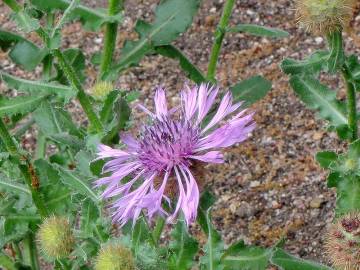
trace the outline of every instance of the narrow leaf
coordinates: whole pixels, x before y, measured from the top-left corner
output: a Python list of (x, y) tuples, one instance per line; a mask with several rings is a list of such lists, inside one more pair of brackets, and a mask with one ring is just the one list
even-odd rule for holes
[(261, 99), (270, 91), (272, 86), (270, 82), (264, 78), (260, 76), (255, 76), (240, 82), (237, 84), (231, 87), (231, 91), (233, 95), (234, 101), (235, 102), (244, 101), (243, 107), (247, 107), (251, 105), (257, 101)]
[(283, 38), (289, 36), (289, 33), (283, 30), (276, 28), (267, 27), (253, 24), (238, 24), (237, 26), (229, 28), (227, 31), (230, 32), (242, 32), (253, 35), (258, 36), (270, 37), (277, 38)]
[(9, 191), (16, 193), (20, 193), (18, 192), (24, 193), (30, 195), (30, 192), (28, 188), (24, 185), (8, 179), (5, 180), (3, 175), (1, 180), (0, 178), (0, 188), (2, 188), (8, 191)]
[(280, 249), (275, 249), (270, 261), (273, 264), (280, 268), (280, 270), (331, 270), (333, 269), (329, 267), (315, 262), (304, 260), (286, 253), (284, 250)]
[(155, 47), (155, 52), (166, 57), (172, 58), (178, 60), (181, 68), (182, 68), (188, 78), (195, 82), (195, 83), (199, 84), (203, 82), (207, 82), (205, 77), (198, 67), (191, 63), (189, 59), (178, 49), (175, 46), (171, 45), (162, 45), (164, 46), (159, 46)]
[(32, 111), (38, 107), (41, 103), (44, 100), (49, 96), (47, 95), (37, 95), (35, 96), (20, 96), (9, 99), (2, 97), (0, 97), (0, 116), (9, 116), (15, 114), (24, 114)]
[(333, 73), (335, 72), (343, 66), (345, 59), (345, 55), (344, 53), (343, 46), (342, 31), (334, 31), (334, 32), (330, 34), (328, 38), (330, 50), (330, 54), (328, 60), (328, 66), (329, 72)]
[(67, 185), (72, 189), (77, 192), (82, 194), (91, 199), (96, 203), (98, 203), (99, 199), (97, 195), (83, 178), (70, 171), (63, 168), (59, 166), (55, 166), (59, 172), (60, 177), (62, 182)]
[(68, 102), (70, 99), (76, 95), (76, 92), (70, 87), (58, 84), (53, 83), (49, 83), (38, 81), (33, 81), (20, 78), (16, 77), (2, 71), (1, 76), (2, 80), (6, 83), (9, 88), (15, 89), (21, 92), (27, 92), (31, 94), (54, 94), (64, 99)]
[(294, 75), (304, 73), (315, 75), (319, 73), (327, 64), (327, 61), (329, 57), (329, 52), (327, 51), (318, 51), (313, 54), (307, 59), (302, 61), (297, 61), (293, 59), (287, 58), (282, 62), (281, 67), (282, 71), (287, 74), (291, 74)]

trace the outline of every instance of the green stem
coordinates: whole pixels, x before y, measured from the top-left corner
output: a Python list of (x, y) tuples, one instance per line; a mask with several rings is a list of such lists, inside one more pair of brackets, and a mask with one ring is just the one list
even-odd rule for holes
[[(141, 214), (143, 217), (145, 223), (149, 232), (151, 232), (151, 229), (151, 228), (147, 220), (146, 216), (142, 210)], [(151, 233), (150, 236), (151, 236), (150, 239), (149, 238), (151, 244), (155, 247), (157, 247), (157, 243), (156, 239), (155, 239), (153, 234)]]
[[(111, 65), (116, 44), (117, 35), (118, 23), (114, 22), (116, 23), (108, 23), (106, 24), (106, 28), (104, 40), (104, 45), (101, 60), (100, 70), (99, 72), (98, 79), (101, 79), (103, 74), (108, 71)], [(109, 0), (108, 14), (109, 16), (113, 16), (115, 15), (123, 9), (123, 0)]]
[(347, 92), (347, 102), (348, 122), (349, 126), (352, 132), (351, 141), (355, 141), (358, 137), (358, 129), (357, 118), (356, 97), (356, 93), (354, 85), (351, 81), (351, 76), (347, 66), (345, 65), (344, 64), (342, 71), (342, 72), (346, 86)]
[(159, 241), (163, 230), (165, 225), (165, 219), (162, 217), (158, 217), (156, 223), (155, 227), (152, 233), (155, 244), (158, 246)]
[(24, 240), (24, 250), (25, 256), (27, 260), (27, 263), (29, 263), (32, 269), (33, 270), (40, 270), (38, 258), (36, 243), (34, 237), (34, 236), (31, 232)]
[[(38, 210), (39, 214), (43, 217), (46, 217), (48, 214), (44, 202), (42, 198), (35, 188), (32, 183), (32, 173), (29, 168), (33, 168), (28, 158), (19, 154), (18, 148), (16, 144), (9, 133), (6, 126), (0, 117), (0, 137), (4, 143), (7, 150), (11, 155), (17, 158), (21, 159), (25, 158), (26, 165), (22, 164), (19, 164), (19, 168), (23, 175), (26, 183), (28, 187), (31, 192), (33, 201)], [(36, 175), (33, 176), (37, 177)]]
[(22, 10), (21, 4), (20, 6), (15, 0), (3, 0), (3, 2), (11, 8), (14, 12), (18, 12)]
[(235, 0), (227, 0), (225, 4), (223, 12), (215, 33), (215, 38), (213, 46), (210, 54), (210, 58), (208, 68), (207, 79), (210, 81), (214, 82), (215, 78), (216, 68), (222, 44), (226, 31), (232, 11), (234, 6)]
[(50, 54), (46, 56), (43, 61), (43, 78), (48, 81), (51, 78), (52, 72), (53, 58), (51, 54)]
[(6, 255), (2, 253), (0, 253), (0, 269), (3, 269), (4, 268), (8, 270), (15, 270), (18, 268), (14, 265), (16, 264), (11, 260), (11, 258)]
[(103, 131), (102, 125), (98, 117), (93, 109), (89, 98), (85, 92), (72, 66), (68, 64), (65, 58), (62, 53), (59, 49), (55, 49), (53, 52), (58, 60), (60, 66), (68, 80), (71, 84), (73, 88), (77, 90), (77, 97), (81, 105), (91, 124), (99, 134)]

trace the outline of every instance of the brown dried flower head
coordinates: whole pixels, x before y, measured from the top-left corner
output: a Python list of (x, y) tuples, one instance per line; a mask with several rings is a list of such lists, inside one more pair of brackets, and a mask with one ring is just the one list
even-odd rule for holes
[(326, 35), (338, 30), (347, 28), (348, 25), (353, 16), (353, 13), (356, 1), (354, 0), (297, 0), (297, 14), (299, 23), (306, 28), (306, 30), (316, 34), (324, 34)]
[(333, 265), (336, 269), (343, 270), (360, 270), (360, 213), (351, 213), (339, 218), (336, 223), (331, 226), (327, 234), (325, 246), (325, 252)]

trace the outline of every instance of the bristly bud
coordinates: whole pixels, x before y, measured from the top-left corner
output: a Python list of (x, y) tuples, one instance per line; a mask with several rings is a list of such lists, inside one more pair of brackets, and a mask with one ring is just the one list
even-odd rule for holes
[(97, 257), (95, 264), (95, 270), (136, 270), (135, 262), (132, 254), (130, 250), (117, 243), (112, 243), (106, 245), (102, 247)]
[(71, 227), (67, 218), (61, 217), (51, 216), (53, 217), (46, 218), (40, 227), (37, 234), (37, 238), (40, 244), (40, 246), (45, 256), (52, 259), (63, 258), (69, 255), (73, 248), (74, 244), (74, 239)]
[(347, 28), (351, 19), (352, 19), (355, 4), (356, 0), (297, 0), (297, 13), (300, 24), (304, 26), (307, 30), (316, 34), (322, 34), (327, 35), (335, 31)]
[(96, 99), (101, 100), (105, 98), (109, 92), (110, 92), (115, 89), (114, 88), (113, 84), (107, 81), (102, 81), (98, 82), (93, 86), (91, 90), (92, 96)]
[(336, 223), (331, 226), (327, 234), (325, 246), (325, 251), (333, 265), (336, 269), (343, 270), (360, 270), (360, 213), (351, 213), (339, 218)]

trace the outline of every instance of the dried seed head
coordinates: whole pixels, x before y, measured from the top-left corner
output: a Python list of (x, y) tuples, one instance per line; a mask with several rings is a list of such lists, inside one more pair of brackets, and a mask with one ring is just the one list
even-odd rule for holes
[(331, 226), (328, 232), (326, 237), (325, 248), (325, 252), (335, 268), (339, 270), (360, 270), (360, 239), (359, 235), (360, 231), (360, 213), (351, 213), (339, 218), (336, 223)]
[(44, 220), (44, 221), (41, 225), (37, 234), (37, 238), (39, 242), (44, 255), (52, 259), (61, 258), (68, 256), (73, 248), (74, 244), (74, 239), (71, 227), (67, 218), (53, 216)]
[(326, 35), (338, 30), (346, 28), (352, 18), (355, 4), (356, 0), (297, 0), (297, 12), (298, 20), (307, 30), (316, 34), (324, 34)]
[(135, 264), (134, 259), (130, 250), (117, 243), (113, 243), (102, 247), (97, 257), (95, 264), (95, 270), (135, 270)]
[(114, 88), (113, 84), (107, 81), (101, 81), (99, 82), (98, 82), (93, 86), (91, 90), (92, 96), (96, 99), (102, 100), (103, 99), (107, 96), (107, 94), (113, 90), (114, 90)]

